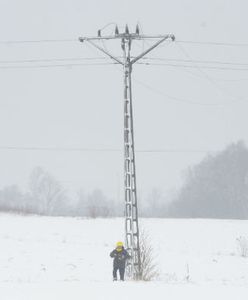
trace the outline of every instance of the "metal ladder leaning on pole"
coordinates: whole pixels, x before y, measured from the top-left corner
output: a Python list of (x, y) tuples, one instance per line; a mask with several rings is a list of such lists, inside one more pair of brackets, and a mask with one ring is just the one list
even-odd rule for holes
[[(102, 36), (101, 30), (98, 30), (98, 35), (95, 37), (80, 37), (79, 42), (87, 42), (105, 54), (117, 63), (123, 66), (124, 76), (124, 178), (125, 200), (125, 230), (126, 248), (132, 257), (127, 266), (129, 276), (136, 280), (140, 279), (142, 275), (140, 246), (139, 239), (138, 209), (136, 179), (135, 155), (134, 140), (133, 115), (132, 104), (132, 79), (131, 81), (132, 66), (138, 61), (166, 40), (168, 39), (175, 40), (175, 36), (173, 34), (159, 35), (146, 35), (140, 34), (139, 26), (137, 24), (135, 33), (130, 33), (127, 24), (124, 33), (119, 33), (118, 27), (116, 26), (114, 35), (106, 36)], [(113, 40), (118, 38), (121, 42), (121, 47), (123, 51), (123, 58), (121, 59), (113, 55), (95, 42), (105, 40)], [(137, 56), (133, 58), (131, 56), (131, 46), (133, 40), (147, 40), (145, 39), (156, 40), (154, 44)]]

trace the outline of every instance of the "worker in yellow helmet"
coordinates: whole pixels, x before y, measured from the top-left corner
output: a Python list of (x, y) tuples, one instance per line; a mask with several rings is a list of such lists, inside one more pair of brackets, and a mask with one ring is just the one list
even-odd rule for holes
[(116, 244), (116, 248), (110, 253), (110, 257), (114, 258), (113, 265), (113, 280), (116, 281), (117, 279), (117, 272), (119, 269), (120, 280), (123, 281), (124, 281), (125, 268), (126, 264), (126, 260), (132, 258), (124, 247), (122, 242), (117, 242)]

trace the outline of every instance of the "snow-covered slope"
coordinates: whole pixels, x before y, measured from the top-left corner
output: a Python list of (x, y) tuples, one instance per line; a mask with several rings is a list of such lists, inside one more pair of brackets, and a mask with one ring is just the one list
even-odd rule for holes
[(160, 277), (155, 281), (146, 283), (128, 282), (112, 283), (112, 262), (108, 255), (117, 241), (123, 239), (124, 220), (120, 219), (99, 219), (93, 220), (74, 218), (26, 216), (19, 216), (0, 214), (0, 299), (22, 300), (51, 299), (109, 299), (150, 299), (154, 297), (161, 299), (203, 299), (219, 299), (225, 297), (225, 299), (245, 299), (248, 294), (248, 258), (241, 257), (236, 239), (242, 236), (248, 238), (248, 221), (210, 220), (144, 219), (140, 221), (142, 228), (149, 234), (160, 273)]

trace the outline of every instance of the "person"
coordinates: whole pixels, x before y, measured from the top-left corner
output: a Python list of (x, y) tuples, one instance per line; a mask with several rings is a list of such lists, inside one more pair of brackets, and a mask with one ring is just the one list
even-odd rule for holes
[(110, 253), (110, 257), (113, 258), (114, 258), (113, 263), (113, 280), (116, 281), (117, 279), (117, 272), (119, 269), (120, 280), (123, 281), (124, 281), (125, 268), (126, 264), (126, 260), (132, 258), (124, 247), (122, 242), (117, 242), (116, 244), (116, 248)]

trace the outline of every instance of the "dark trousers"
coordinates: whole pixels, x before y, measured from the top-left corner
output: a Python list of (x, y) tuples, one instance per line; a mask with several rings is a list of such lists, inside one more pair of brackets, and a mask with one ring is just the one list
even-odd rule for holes
[(122, 280), (123, 282), (124, 278), (125, 270), (125, 266), (114, 265), (113, 270), (113, 279), (116, 280), (117, 280), (117, 272), (119, 269), (120, 280)]

